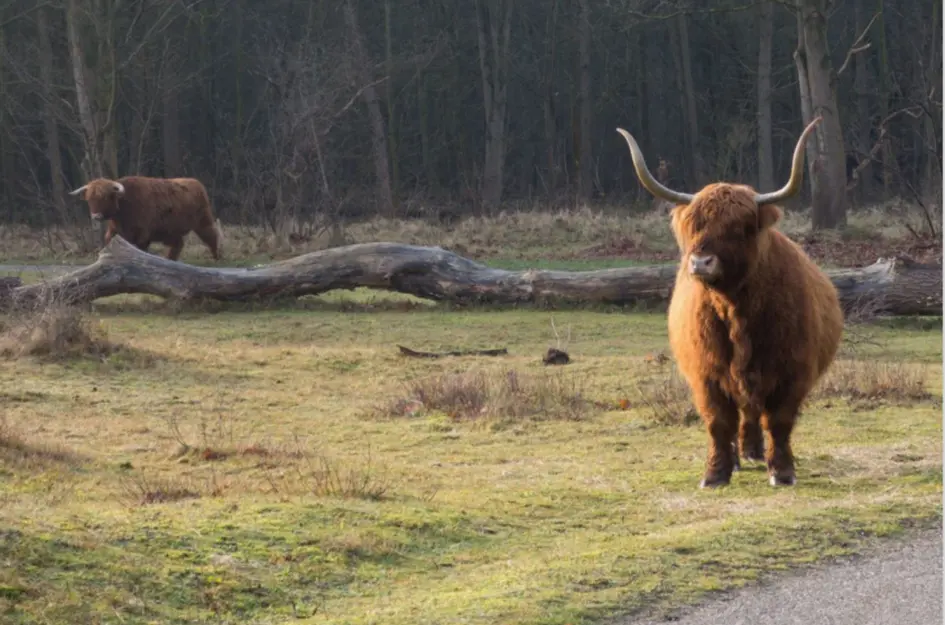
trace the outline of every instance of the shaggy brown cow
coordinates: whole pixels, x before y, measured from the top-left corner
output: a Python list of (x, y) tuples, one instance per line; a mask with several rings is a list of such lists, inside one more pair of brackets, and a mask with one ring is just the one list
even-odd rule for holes
[(114, 180), (99, 178), (69, 193), (75, 197), (84, 191), (84, 199), (88, 202), (91, 216), (95, 220), (108, 219), (108, 227), (105, 237), (106, 245), (116, 233), (138, 248), (147, 252), (152, 242), (162, 243), (168, 247), (167, 258), (177, 261), (182, 250), (185, 236), (192, 230), (206, 244), (215, 259), (221, 259), (220, 247), (222, 232), (214, 217), (206, 189), (200, 181), (190, 178), (174, 178), (168, 179), (137, 176), (129, 176)]
[[(781, 190), (760, 194), (745, 184), (712, 183), (694, 195), (673, 191), (654, 180), (632, 135), (618, 128), (627, 141), (639, 181), (653, 195), (675, 203), (670, 224), (682, 255), (668, 312), (669, 339), (676, 361), (692, 392), (694, 403), (706, 424), (710, 439), (707, 465), (700, 487), (725, 486), (738, 466), (737, 434), (743, 457), (759, 461), (764, 453), (771, 485), (793, 485), (796, 480), (790, 437), (803, 401), (835, 357), (843, 327), (843, 317), (834, 285), (797, 244), (773, 227), (783, 214), (775, 204), (795, 195), (801, 186), (806, 139), (821, 118), (817, 118), (804, 130), (796, 146), (789, 181)], [(767, 446), (762, 442), (761, 425), (767, 432)]]

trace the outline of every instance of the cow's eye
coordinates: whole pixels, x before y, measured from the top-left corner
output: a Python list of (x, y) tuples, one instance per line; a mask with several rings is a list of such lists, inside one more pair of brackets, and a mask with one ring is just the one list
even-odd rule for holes
[(756, 225), (750, 223), (744, 225), (744, 235), (747, 237), (751, 237), (755, 235), (757, 231)]

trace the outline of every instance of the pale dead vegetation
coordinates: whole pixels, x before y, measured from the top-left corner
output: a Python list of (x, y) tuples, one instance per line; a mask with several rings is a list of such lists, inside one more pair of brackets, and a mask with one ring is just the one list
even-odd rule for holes
[(929, 365), (917, 363), (891, 362), (874, 360), (837, 360), (832, 365), (813, 392), (811, 397), (821, 399), (835, 397), (857, 400), (884, 401), (902, 403), (909, 403), (932, 400), (934, 397), (927, 388), (930, 371)]
[[(118, 481), (119, 493), (119, 499), (126, 505), (130, 507), (174, 502), (189, 499), (197, 499), (207, 494), (206, 489), (194, 479), (179, 475), (175, 476), (153, 475), (146, 472), (133, 470), (120, 476)], [(222, 494), (218, 492), (213, 494)]]
[(642, 413), (649, 420), (660, 425), (673, 425), (688, 426), (699, 422), (700, 418), (691, 402), (689, 388), (673, 361), (660, 361), (652, 363), (656, 370), (655, 374), (647, 376), (641, 375), (636, 378), (636, 393)]
[(511, 369), (507, 370), (475, 370), (467, 372), (438, 374), (418, 379), (407, 384), (404, 395), (379, 408), (380, 413), (387, 416), (423, 416), (439, 413), (454, 421), (499, 420), (581, 420), (595, 409), (595, 404), (587, 398), (583, 382), (573, 373), (556, 372), (524, 373)]
[(15, 307), (8, 311), (0, 321), (0, 356), (13, 359), (32, 357), (55, 360), (88, 357), (105, 358), (120, 348), (110, 341), (104, 328), (79, 308), (62, 302), (53, 301)]
[(319, 497), (329, 497), (353, 499), (379, 500), (385, 498), (398, 484), (387, 465), (375, 461), (369, 446), (362, 456), (343, 459), (337, 458), (315, 451), (296, 450), (292, 455), (295, 461), (278, 463), (270, 462), (264, 464), (264, 478), (272, 492), (285, 497), (292, 495), (309, 494)]
[(307, 494), (323, 497), (355, 498), (377, 500), (386, 496), (396, 483), (385, 465), (379, 465), (373, 458), (369, 448), (363, 457), (337, 459), (318, 452), (297, 436), (288, 441), (262, 440), (256, 435), (262, 424), (232, 418), (234, 412), (230, 396), (222, 392), (197, 409), (194, 419), (186, 420), (177, 412), (163, 417), (169, 436), (177, 446), (166, 459), (182, 465), (198, 463), (204, 467), (202, 474), (206, 483), (202, 486), (192, 479), (183, 486), (175, 483), (169, 485), (133, 482), (131, 490), (140, 500), (151, 499), (158, 503), (164, 495), (147, 495), (169, 491), (168, 501), (173, 500), (173, 493), (188, 496), (219, 495), (225, 492), (268, 492), (283, 496)]
[[(638, 247), (676, 252), (666, 212), (657, 210), (640, 210), (624, 205), (552, 209), (537, 203), (523, 208), (522, 204), (509, 204), (509, 209), (490, 216), (468, 216), (447, 223), (433, 218), (378, 218), (346, 224), (342, 229), (318, 228), (289, 218), (275, 229), (224, 223), (226, 256), (231, 259), (247, 258), (278, 259), (346, 244), (386, 241), (428, 246), (440, 246), (474, 258), (482, 256), (514, 256), (554, 248), (559, 256), (566, 257), (592, 247), (604, 247), (617, 241)], [(51, 227), (45, 230), (35, 230), (20, 226), (2, 225), (0, 229), (0, 242), (7, 257), (23, 261), (56, 259), (90, 263), (97, 253), (89, 247), (88, 230), (83, 228)], [(849, 213), (847, 233), (841, 234), (825, 233), (825, 237), (835, 236), (839, 245), (846, 237), (877, 236), (893, 240), (913, 237), (921, 231), (923, 218), (920, 209), (898, 199)], [(811, 233), (810, 209), (786, 211), (778, 228), (793, 238), (801, 238)], [(209, 260), (198, 240), (191, 233), (185, 242), (184, 259)], [(436, 211), (420, 208), (418, 214), (432, 214)]]
[(4, 415), (0, 414), (0, 466), (22, 470), (44, 470), (54, 466), (67, 467), (75, 467), (83, 463), (85, 459), (77, 453), (58, 444), (30, 440), (21, 429), (10, 422)]

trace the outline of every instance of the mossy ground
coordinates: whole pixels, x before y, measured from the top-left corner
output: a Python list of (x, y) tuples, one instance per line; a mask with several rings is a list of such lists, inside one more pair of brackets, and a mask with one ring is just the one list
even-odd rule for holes
[[(664, 379), (672, 365), (650, 356), (666, 348), (665, 314), (599, 310), (438, 310), (406, 297), (358, 292), (309, 299), (292, 308), (161, 311), (141, 297), (114, 297), (97, 303), (95, 313), (110, 341), (128, 348), (89, 358), (0, 360), (0, 612), (4, 623), (322, 623), (326, 624), (591, 623), (623, 611), (659, 610), (753, 580), (767, 572), (854, 550), (867, 538), (940, 523), (942, 502), (941, 321), (907, 320), (858, 328), (844, 347), (838, 372), (872, 370), (873, 375), (837, 375), (808, 405), (794, 437), (800, 483), (793, 489), (771, 489), (760, 466), (746, 465), (727, 489), (698, 491), (707, 441), (702, 426), (663, 425), (644, 402), (648, 381)], [(462, 418), (432, 409), (399, 409), (410, 396), (410, 383), (471, 370), (500, 379), (511, 371), (536, 388), (565, 388), (582, 406), (567, 417)], [(396, 344), (426, 350), (508, 347), (509, 356), (428, 360), (403, 358)], [(570, 366), (548, 368), (539, 361), (554, 339), (551, 318), (563, 336), (570, 325)]]

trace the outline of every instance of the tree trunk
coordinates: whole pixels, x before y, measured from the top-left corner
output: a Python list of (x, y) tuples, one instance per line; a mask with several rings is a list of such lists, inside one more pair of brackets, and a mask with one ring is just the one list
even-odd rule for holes
[[(810, 141), (809, 145), (817, 145), (817, 153), (812, 170), (812, 224), (814, 229), (840, 228), (845, 226), (847, 205), (845, 152), (836, 93), (836, 77), (830, 58), (827, 43), (826, 0), (800, 0), (800, 19), (802, 23), (806, 76), (813, 116), (821, 116), (823, 120), (816, 130), (817, 141)], [(804, 119), (806, 125), (811, 119)]]
[[(867, 56), (862, 53), (853, 58), (854, 68), (853, 88), (856, 105), (855, 144), (854, 149), (858, 163), (871, 158), (870, 152), (872, 147), (871, 133), (869, 78), (870, 70)], [(872, 186), (873, 166), (869, 162), (857, 174), (858, 178), (855, 193), (859, 198), (868, 201), (873, 197)], [(856, 33), (862, 33), (868, 22), (868, 13), (864, 4), (867, 0), (858, 0), (854, 8), (856, 29)]]
[(164, 176), (170, 178), (182, 175), (180, 148), (180, 130), (178, 104), (174, 72), (170, 69), (173, 65), (173, 60), (168, 58), (163, 81), (163, 113), (162, 136), (164, 159)]
[(686, 135), (689, 149), (692, 159), (694, 181), (697, 187), (703, 186), (706, 181), (705, 164), (700, 149), (698, 117), (694, 83), (692, 74), (690, 44), (688, 33), (688, 16), (684, 13), (680, 13), (677, 17), (680, 56), (687, 130)]
[(84, 61), (82, 45), (79, 35), (79, 17), (76, 0), (67, 0), (66, 13), (68, 41), (79, 116), (83, 131), (83, 136), (85, 147), (85, 158), (82, 164), (86, 179), (103, 176), (103, 168), (97, 144), (98, 131), (92, 111), (88, 81), (88, 69)]
[[(514, 5), (513, 0), (476, 0), (475, 4), (478, 39), (479, 58), (482, 82), (486, 132), (485, 150), (480, 197), (482, 204), (489, 209), (501, 201), (504, 188), (504, 175), (507, 137), (506, 130), (509, 53), (512, 9)], [(485, 7), (484, 2), (491, 2)]]
[[(5, 106), (0, 106), (0, 178), (3, 182), (0, 189), (0, 208), (6, 206), (10, 208), (10, 214), (13, 214), (13, 204), (12, 199), (14, 190), (8, 182), (14, 180), (15, 176), (13, 172), (13, 151), (6, 137), (13, 137), (12, 128), (8, 128), (8, 124), (14, 123), (13, 115), (8, 115)], [(7, 89), (6, 70), (4, 60), (0, 54), (0, 102), (7, 103)], [(0, 27), (0, 49), (5, 49), (6, 43), (2, 27)]]
[(758, 156), (758, 191), (765, 192), (775, 189), (773, 158), (772, 121), (772, 97), (771, 76), (773, 24), (773, 3), (769, 1), (761, 4), (759, 10), (759, 42), (757, 96), (758, 100), (757, 126), (758, 138), (757, 142)]
[[(428, 299), (462, 304), (573, 303), (631, 304), (636, 303), (665, 303), (672, 291), (677, 270), (674, 264), (574, 272), (529, 270), (511, 271), (490, 268), (437, 247), (424, 247), (384, 242), (350, 245), (307, 254), (295, 258), (252, 269), (210, 268), (192, 266), (141, 251), (116, 235), (101, 252), (96, 263), (46, 282), (13, 289), (5, 302), (29, 302), (44, 297), (54, 297), (58, 301), (85, 302), (122, 293), (145, 293), (175, 300), (207, 298), (224, 301), (253, 301), (324, 293), (332, 290), (364, 287), (400, 292)], [(905, 259), (880, 260), (869, 267), (827, 271), (836, 286), (847, 311), (912, 315), (940, 315), (942, 310), (942, 265), (920, 265)]]
[(544, 86), (542, 102), (543, 108), (546, 172), (545, 191), (547, 195), (552, 196), (557, 191), (559, 170), (558, 163), (556, 110), (555, 106), (557, 45), (557, 19), (560, 0), (551, 0), (552, 6), (547, 25), (547, 36), (549, 40), (548, 58), (543, 77)]
[(65, 217), (65, 190), (61, 154), (60, 139), (55, 106), (56, 96), (54, 92), (53, 65), (53, 53), (49, 37), (46, 7), (40, 7), (37, 11), (37, 27), (40, 45), (40, 67), (45, 99), (44, 108), (44, 127), (46, 142), (46, 151), (50, 166), (50, 175), (53, 193), (53, 202), (61, 217)]
[(395, 214), (395, 204), (392, 191), (386, 128), (381, 108), (380, 98), (369, 73), (370, 61), (364, 45), (354, 0), (346, 0), (344, 6), (344, 14), (355, 58), (356, 70), (361, 82), (365, 86), (362, 93), (367, 109), (372, 135), (372, 148), (376, 182), (376, 193), (379, 211), (384, 215), (392, 218)]
[(399, 197), (399, 164), (397, 155), (398, 137), (397, 117), (395, 111), (395, 94), (392, 86), (394, 82), (393, 47), (391, 27), (391, 15), (392, 11), (391, 0), (384, 0), (385, 22), (385, 61), (387, 84), (386, 94), (387, 130), (387, 145), (390, 170), (390, 184), (392, 197)]
[(579, 0), (580, 15), (579, 20), (579, 56), (580, 96), (579, 113), (580, 119), (579, 126), (580, 130), (579, 161), (579, 189), (580, 197), (587, 202), (593, 197), (594, 175), (592, 148), (592, 124), (593, 104), (591, 88), (591, 32), (589, 0)]

